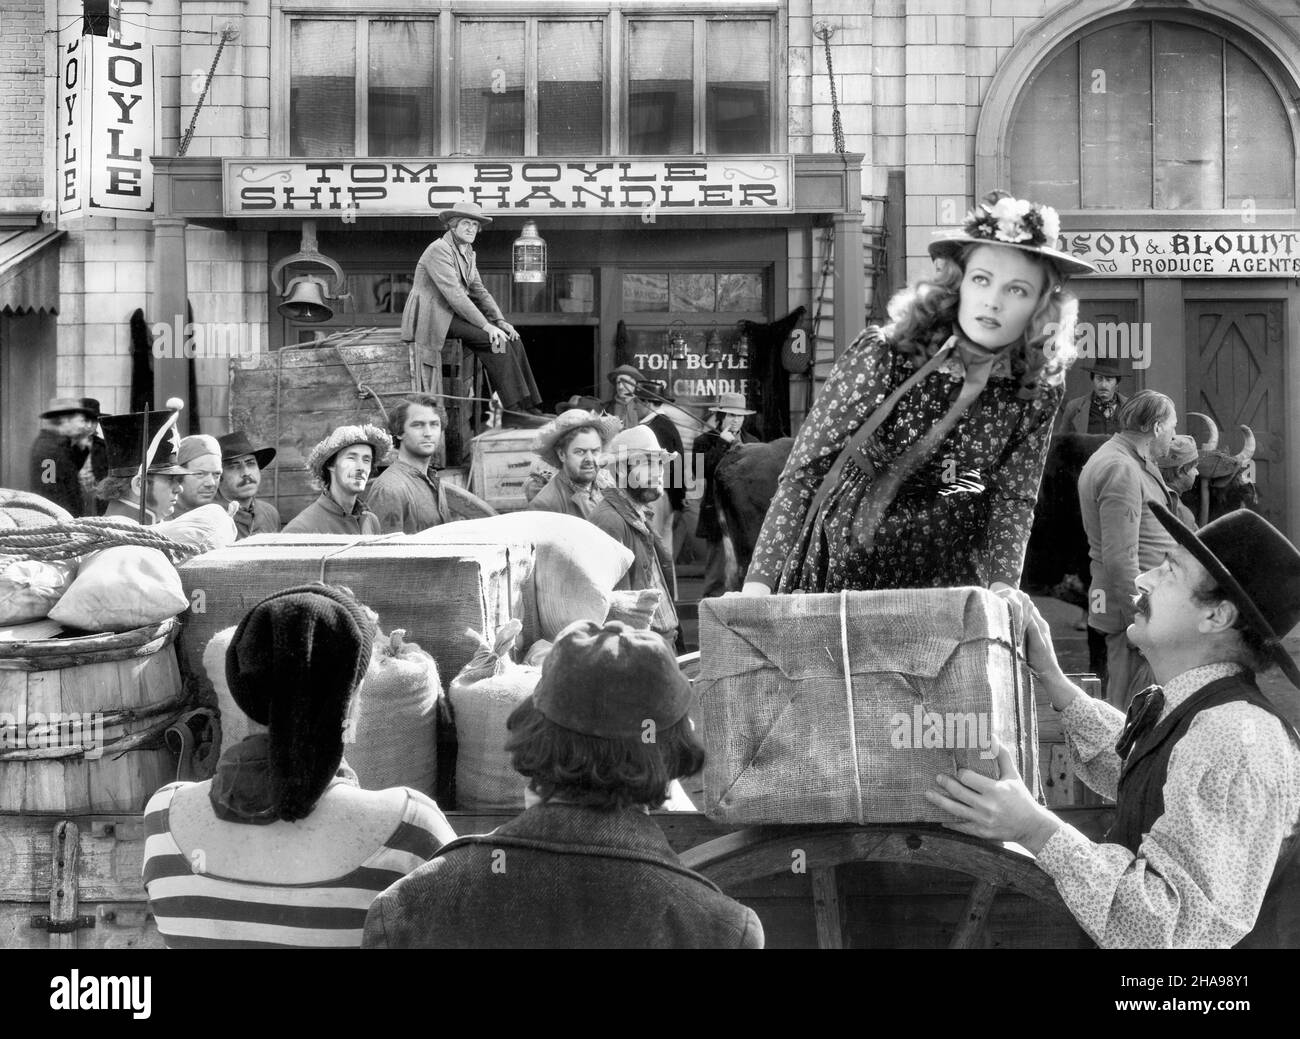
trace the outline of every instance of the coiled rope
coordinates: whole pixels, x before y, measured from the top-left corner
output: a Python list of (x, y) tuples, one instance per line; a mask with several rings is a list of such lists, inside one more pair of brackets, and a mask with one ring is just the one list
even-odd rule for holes
[(180, 564), (202, 551), (198, 546), (179, 542), (144, 527), (123, 524), (112, 519), (93, 517), (39, 527), (0, 531), (0, 563), (12, 561), (5, 557), (14, 557), (43, 561), (54, 561), (72, 559), (105, 548), (127, 545), (154, 548), (164, 553), (173, 564)]

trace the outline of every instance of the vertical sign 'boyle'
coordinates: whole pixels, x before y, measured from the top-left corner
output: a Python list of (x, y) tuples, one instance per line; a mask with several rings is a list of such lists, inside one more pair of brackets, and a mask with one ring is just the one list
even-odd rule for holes
[(65, 217), (100, 215), (123, 217), (143, 216), (153, 211), (152, 155), (155, 150), (154, 129), (155, 92), (152, 48), (140, 42), (93, 36), (76, 36), (60, 47), (60, 97), (57, 142), (59, 213)]

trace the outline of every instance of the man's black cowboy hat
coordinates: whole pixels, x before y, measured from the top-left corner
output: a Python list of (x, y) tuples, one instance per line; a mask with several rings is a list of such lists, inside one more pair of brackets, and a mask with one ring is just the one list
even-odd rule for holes
[(265, 469), (276, 456), (276, 448), (270, 447), (254, 448), (245, 433), (241, 431), (236, 431), (217, 438), (221, 451), (221, 457), (223, 464), (227, 463), (236, 458), (252, 454), (255, 459), (259, 469)]
[(1282, 644), (1282, 639), (1300, 620), (1300, 552), (1284, 535), (1254, 511), (1243, 509), (1232, 511), (1193, 532), (1158, 502), (1149, 502), (1153, 514), (1177, 542), (1197, 559), (1227, 596), (1239, 608), (1247, 625), (1262, 638), (1265, 648), (1294, 686), (1300, 689), (1300, 669)]

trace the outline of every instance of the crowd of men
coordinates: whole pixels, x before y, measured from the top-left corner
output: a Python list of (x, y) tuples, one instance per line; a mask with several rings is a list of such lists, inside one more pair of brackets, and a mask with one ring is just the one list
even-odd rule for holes
[[(1300, 620), (1300, 552), (1255, 512), (1234, 511), (1197, 531), (1178, 496), (1196, 477), (1197, 445), (1178, 433), (1174, 401), (1152, 389), (1121, 396), (1115, 375), (1099, 365), (1092, 370), (1093, 391), (1064, 406), (1061, 430), (1110, 435), (1084, 467), (1077, 488), (1091, 556), (1088, 623), (1105, 641), (1106, 698), (1090, 700), (1062, 674), (1047, 623), (1024, 593), (1003, 593), (1029, 621), (1029, 661), (1061, 717), (1078, 774), (1090, 787), (1118, 800), (1115, 826), (1102, 842), (1090, 840), (1032, 798), (1004, 749), (996, 781), (967, 770), (939, 778), (929, 798), (952, 814), (955, 828), (990, 839), (1018, 842), (1034, 854), (1081, 925), (1102, 946), (1293, 946), (1300, 942), (1300, 737), (1257, 686), (1256, 675), (1276, 666), (1300, 689), (1300, 672), (1281, 640)], [(533, 449), (554, 471), (527, 506), (583, 519), (629, 548), (634, 560), (623, 587), (659, 592), (651, 624), (659, 651), (639, 644), (620, 626), (591, 626), (560, 641), (550, 676), (511, 726), (535, 725), (537, 761), (521, 750), (515, 761), (543, 802), (492, 838), (538, 855), (514, 887), (480, 891), (486, 844), (460, 837), (377, 899), (364, 927), (367, 945), (495, 944), (511, 933), (524, 944), (618, 942), (631, 937), (617, 894), (627, 886), (592, 852), (578, 865), (591, 891), (609, 891), (614, 901), (582, 916), (542, 913), (534, 879), (567, 876), (568, 840), (614, 839), (602, 812), (625, 810), (620, 795), (585, 815), (586, 779), (550, 780), (563, 741), (576, 733), (603, 740), (613, 723), (591, 708), (623, 653), (645, 661), (616, 732), (628, 738), (641, 715), (682, 724), (689, 695), (663, 675), (676, 672), (669, 649), (682, 648), (673, 592), (671, 549), (655, 530), (655, 512), (672, 458), (643, 417), (628, 426), (595, 401), (581, 401), (538, 431)], [(276, 508), (258, 497), (261, 476), (276, 450), (253, 444), (243, 432), (167, 440), (142, 474), (140, 446), (167, 414), (104, 416), (90, 398), (51, 401), (32, 455), (33, 486), (78, 516), (97, 511), (85, 490), (92, 485), (105, 513), (151, 523), (217, 502), (229, 508), (241, 537), (281, 528)], [(310, 451), (307, 464), (320, 496), (283, 528), (288, 532), (364, 534), (421, 530), (453, 519), (435, 462), (447, 418), (435, 397), (415, 396), (391, 408), (388, 429), (365, 425), (336, 428)], [(670, 927), (636, 931), (638, 942), (761, 946), (762, 930), (753, 914), (712, 893), (694, 924), (675, 895), (664, 902), (677, 921)], [(715, 403), (709, 428), (692, 446), (712, 464), (742, 438), (743, 398)], [(655, 844), (649, 825), (630, 845), (654, 869), (673, 873), (677, 859)], [(656, 805), (662, 785), (656, 771), (651, 792), (625, 796), (638, 813)], [(636, 417), (623, 375), (615, 372), (614, 410)], [(684, 776), (700, 763), (689, 754), (663, 774)], [(370, 476), (396, 447), (396, 456), (376, 480)], [(515, 912), (521, 898), (536, 911)]]

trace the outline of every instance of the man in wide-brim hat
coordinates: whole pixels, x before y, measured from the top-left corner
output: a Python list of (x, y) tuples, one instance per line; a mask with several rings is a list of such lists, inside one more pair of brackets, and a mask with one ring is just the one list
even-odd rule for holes
[(710, 408), (707, 429), (694, 440), (693, 451), (696, 458), (702, 458), (701, 466), (704, 477), (704, 491), (700, 502), (695, 534), (707, 543), (707, 551), (702, 598), (721, 596), (727, 591), (725, 549), (714, 497), (714, 476), (719, 463), (733, 445), (749, 442), (741, 430), (744, 420), (755, 412), (745, 407), (745, 395), (740, 393), (723, 393)]
[(1111, 435), (1119, 431), (1118, 412), (1130, 397), (1117, 391), (1119, 382), (1125, 375), (1117, 360), (1102, 357), (1083, 367), (1089, 372), (1092, 384), (1091, 392), (1069, 399), (1062, 407), (1057, 417), (1054, 430), (1057, 434), (1067, 432)]
[(1102, 843), (1095, 843), (1033, 800), (1004, 748), (999, 751), (1000, 780), (965, 771), (941, 779), (929, 798), (959, 819), (954, 828), (980, 837), (1018, 842), (1032, 852), (1084, 929), (1103, 947), (1300, 947), (1300, 736), (1258, 688), (1255, 675), (1275, 665), (1300, 689), (1300, 670), (1281, 641), (1300, 620), (1300, 552), (1261, 516), (1245, 509), (1226, 514), (1194, 533), (1157, 502), (1150, 509), (1177, 544), (1162, 564), (1137, 577), (1138, 609), (1128, 635), (1147, 657), (1158, 684), (1143, 691), (1125, 714), (1077, 689), (1060, 671), (1047, 625), (1024, 593), (1011, 593), (1029, 618), (1029, 661), (1060, 715), (1078, 775), (1095, 791), (1117, 799), (1115, 822)]
[(96, 496), (107, 504), (103, 515), (140, 521), (140, 493), (147, 493), (143, 515), (145, 525), (153, 525), (169, 518), (180, 493), (182, 478), (197, 474), (179, 463), (180, 438), (174, 425), (163, 438), (147, 470), (147, 490), (139, 475), (143, 448), (161, 431), (173, 414), (170, 410), (100, 417), (100, 424), (106, 443), (108, 474), (96, 487)]
[(391, 436), (384, 430), (371, 424), (338, 427), (311, 449), (307, 461), (307, 467), (315, 484), (321, 491), (320, 497), (284, 526), (284, 533), (314, 533), (360, 535), (373, 535), (381, 533), (380, 521), (361, 497), (373, 468), (387, 457), (392, 448)]
[(540, 414), (541, 396), (520, 338), (480, 279), (473, 247), (480, 229), (492, 222), (475, 202), (461, 201), (439, 213), (447, 231), (427, 247), (417, 264), (412, 287), (403, 312), (402, 339), (440, 352), (447, 338), (456, 338), (473, 351), (484, 367), (505, 409), (519, 415)]
[(604, 410), (619, 419), (625, 429), (639, 424), (653, 413), (653, 408), (649, 403), (636, 397), (637, 388), (648, 380), (640, 370), (629, 364), (624, 364), (615, 368), (607, 374), (607, 380), (613, 385), (613, 396), (602, 402)]
[(669, 648), (678, 648), (679, 622), (673, 599), (673, 562), (670, 547), (654, 530), (654, 505), (664, 494), (665, 465), (679, 456), (662, 448), (654, 432), (647, 425), (638, 425), (620, 432), (609, 441), (603, 459), (612, 483), (591, 515), (590, 521), (633, 552), (634, 563), (616, 588), (636, 591), (645, 588), (657, 589), (662, 593), (650, 627), (663, 637)]
[(279, 533), (281, 525), (280, 515), (274, 505), (257, 497), (262, 471), (275, 459), (276, 451), (273, 447), (255, 447), (244, 431), (235, 431), (218, 438), (221, 455), (222, 475), (218, 491), (219, 500), (224, 504), (237, 506), (232, 514), (236, 527), (238, 540), (260, 533)]
[(30, 456), (30, 489), (65, 509), (74, 517), (86, 514), (85, 499), (79, 475), (90, 454), (90, 442), (97, 414), (80, 398), (54, 398), (41, 414), (42, 426), (32, 445)]
[(542, 462), (556, 470), (549, 481), (528, 504), (530, 510), (557, 512), (588, 519), (602, 500), (609, 481), (601, 466), (601, 457), (608, 443), (622, 428), (618, 419), (575, 408), (566, 410), (553, 421), (540, 429), (533, 443), (533, 450)]

